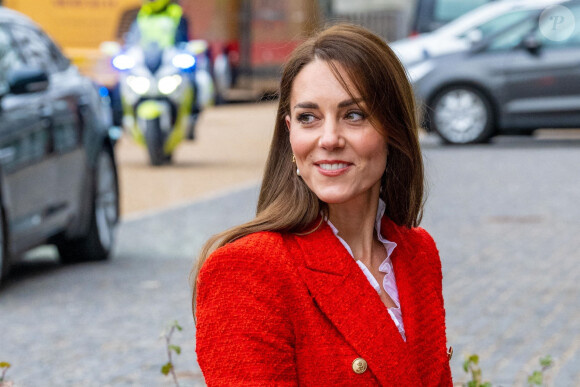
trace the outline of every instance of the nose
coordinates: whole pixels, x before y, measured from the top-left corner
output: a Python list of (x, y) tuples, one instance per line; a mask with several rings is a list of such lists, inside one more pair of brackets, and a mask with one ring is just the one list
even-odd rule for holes
[(320, 147), (326, 150), (332, 150), (343, 147), (345, 145), (345, 141), (340, 132), (340, 129), (335, 120), (326, 120), (320, 137), (318, 143)]

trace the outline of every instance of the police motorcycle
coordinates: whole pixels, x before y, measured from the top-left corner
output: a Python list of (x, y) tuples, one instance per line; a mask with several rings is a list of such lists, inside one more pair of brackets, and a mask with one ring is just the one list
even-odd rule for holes
[(160, 48), (156, 43), (147, 46), (133, 45), (115, 56), (112, 61), (113, 67), (119, 71), (119, 84), (123, 115), (122, 122), (123, 129), (129, 132), (137, 143), (146, 147), (149, 155), (150, 164), (156, 166), (171, 162), (173, 152), (185, 138), (193, 139), (197, 117), (202, 110), (213, 103), (215, 97), (214, 84), (210, 68), (207, 42), (199, 40), (194, 40), (178, 47)]

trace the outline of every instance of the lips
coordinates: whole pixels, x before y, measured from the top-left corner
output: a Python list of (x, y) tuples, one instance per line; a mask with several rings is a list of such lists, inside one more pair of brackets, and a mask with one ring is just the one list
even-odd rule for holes
[(320, 173), (326, 176), (337, 176), (347, 172), (352, 163), (340, 160), (322, 160), (315, 163), (314, 164), (318, 169)]
[(336, 170), (348, 167), (348, 164), (346, 163), (324, 163), (320, 164), (317, 164), (321, 169), (329, 171)]

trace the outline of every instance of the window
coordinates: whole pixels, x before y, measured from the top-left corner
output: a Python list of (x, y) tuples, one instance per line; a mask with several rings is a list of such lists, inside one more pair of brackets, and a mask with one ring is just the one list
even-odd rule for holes
[[(539, 27), (539, 17), (530, 18), (499, 35), (489, 46), (489, 50), (502, 50), (513, 49), (521, 44), (524, 39), (529, 36), (535, 37), (542, 47), (550, 48), (567, 47), (580, 47), (580, 23), (576, 23), (575, 28), (571, 35), (567, 38), (563, 40), (553, 40), (543, 34)], [(568, 7), (578, 22), (580, 19), (580, 7)]]
[(493, 40), (488, 49), (491, 50), (505, 50), (512, 49), (518, 46), (526, 36), (530, 34), (537, 26), (537, 18), (531, 18), (513, 27), (501, 34)]
[(6, 78), (9, 71), (21, 67), (23, 64), (22, 60), (20, 59), (18, 51), (15, 49), (14, 44), (10, 36), (5, 29), (5, 25), (0, 25), (0, 88), (5, 88), (7, 80)]
[(503, 31), (514, 25), (521, 22), (536, 11), (526, 10), (524, 11), (517, 11), (506, 13), (484, 23), (464, 33), (461, 37), (467, 36), (477, 30), (480, 35), (480, 40), (483, 40)]
[(63, 57), (46, 35), (34, 28), (20, 25), (11, 25), (11, 31), (12, 35), (27, 65), (45, 70), (49, 73), (51, 73), (63, 70)]
[(489, 3), (490, 0), (439, 0), (435, 2), (434, 16), (434, 20), (440, 22), (446, 23), (482, 5)]
[(536, 30), (535, 34), (536, 38), (540, 41), (542, 46), (545, 47), (555, 48), (560, 47), (576, 47), (580, 46), (580, 6), (565, 6), (572, 14), (575, 21), (573, 30), (571, 34), (566, 39), (560, 40), (553, 40), (549, 38), (550, 36), (544, 35), (540, 29)]

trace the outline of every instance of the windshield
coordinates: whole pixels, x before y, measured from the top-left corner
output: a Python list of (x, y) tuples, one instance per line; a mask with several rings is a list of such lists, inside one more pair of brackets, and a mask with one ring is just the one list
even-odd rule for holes
[[(460, 37), (464, 35), (469, 31), (484, 25), (489, 29), (493, 28), (497, 25), (501, 24), (503, 28), (494, 29), (496, 32), (510, 25), (508, 22), (514, 23), (513, 18), (521, 17), (515, 21), (516, 23), (524, 19), (524, 14), (515, 15), (521, 12), (533, 12), (551, 4), (555, 4), (559, 2), (558, 0), (535, 1), (534, 6), (526, 6), (526, 2), (519, 3), (522, 6), (514, 6), (514, 1), (499, 1), (484, 5), (464, 15), (434, 31), (437, 34)], [(500, 21), (496, 21), (496, 19), (504, 19)]]
[(477, 30), (478, 40), (483, 40), (498, 33), (499, 32), (504, 30), (511, 26), (519, 23), (537, 11), (529, 10), (522, 10), (507, 13), (499, 16), (488, 21), (459, 35), (462, 38), (474, 33), (472, 32)]
[(8, 58), (11, 50), (9, 37), (5, 31), (0, 27), (0, 84), (4, 84), (6, 81), (6, 74), (9, 68), (10, 68), (9, 63), (10, 62)]
[(444, 1), (437, 1), (435, 7), (434, 13), (434, 17), (437, 22), (446, 23), (457, 18), (462, 15), (476, 8), (489, 2), (491, 0), (475, 0), (471, 1), (459, 0), (446, 0)]

